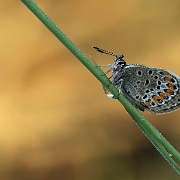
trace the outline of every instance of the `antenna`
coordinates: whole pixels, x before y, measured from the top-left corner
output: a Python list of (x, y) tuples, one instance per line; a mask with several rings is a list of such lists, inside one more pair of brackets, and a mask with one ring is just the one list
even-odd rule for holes
[(125, 56), (123, 55), (119, 55), (115, 53), (111, 52), (107, 50), (104, 50), (95, 46), (92, 47), (95, 49), (96, 49), (96, 51), (106, 54), (108, 54), (114, 56), (123, 58)]

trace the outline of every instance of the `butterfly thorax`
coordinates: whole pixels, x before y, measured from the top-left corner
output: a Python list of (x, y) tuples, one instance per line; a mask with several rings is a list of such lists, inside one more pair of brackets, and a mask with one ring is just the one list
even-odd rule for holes
[(111, 67), (112, 77), (111, 75), (112, 83), (118, 88), (122, 87), (121, 86), (122, 80), (121, 76), (122, 77), (124, 73), (124, 69), (127, 65), (124, 59), (122, 58), (125, 56), (121, 55), (117, 55), (115, 60)]

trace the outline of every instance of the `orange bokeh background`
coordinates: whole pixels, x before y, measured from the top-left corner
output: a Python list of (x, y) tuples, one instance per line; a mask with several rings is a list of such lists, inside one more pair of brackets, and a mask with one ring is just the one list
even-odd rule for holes
[[(0, 180), (30, 179), (55, 180), (85, 180), (124, 179), (128, 180), (171, 179), (175, 180), (180, 177), (160, 155), (135, 124), (124, 108), (118, 101), (107, 98), (104, 93), (101, 85), (97, 80), (50, 32), (21, 2), (13, 1), (1, 1), (0, 12), (1, 16), (0, 43), (0, 144)], [(157, 1), (129, 0), (109, 1), (105, 0), (89, 1), (76, 0), (76, 1), (37, 0), (36, 2), (65, 33), (88, 57), (92, 56), (99, 65), (113, 63), (113, 57), (98, 53), (90, 47), (96, 46), (124, 55), (127, 63), (135, 63), (168, 69), (180, 75), (180, 30), (180, 10), (180, 1), (176, 0), (168, 1)], [(180, 151), (180, 130), (180, 110), (169, 114), (159, 116), (147, 113), (142, 113), (176, 148)]]

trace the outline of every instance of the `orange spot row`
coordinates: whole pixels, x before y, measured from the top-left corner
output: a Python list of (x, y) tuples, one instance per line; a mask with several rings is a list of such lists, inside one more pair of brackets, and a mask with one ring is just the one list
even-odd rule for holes
[(174, 85), (170, 83), (168, 83), (168, 87), (172, 90), (175, 90)]
[(149, 99), (149, 100), (145, 102), (145, 105), (148, 107), (152, 102), (153, 101)]
[(166, 95), (167, 97), (167, 94), (162, 92), (161, 91), (159, 95), (163, 100)]
[(153, 96), (153, 100), (158, 104), (158, 100), (163, 100), (163, 98), (159, 96)]
[[(154, 102), (157, 104), (158, 104), (158, 100), (164, 100), (165, 96), (170, 96), (170, 93), (173, 92), (174, 88), (174, 85), (172, 84), (167, 85), (171, 88), (169, 89), (168, 89), (164, 92), (166, 93), (163, 92), (161, 92), (160, 91), (159, 96), (155, 96), (154, 94), (153, 98)], [(150, 99), (144, 103), (146, 104), (144, 105), (149, 106), (152, 102), (152, 100)]]
[(169, 96), (172, 91), (173, 93), (173, 90), (171, 89), (167, 89), (166, 91), (166, 95)]
[(167, 82), (172, 82), (172, 78), (169, 77), (165, 77), (164, 81), (165, 80)]

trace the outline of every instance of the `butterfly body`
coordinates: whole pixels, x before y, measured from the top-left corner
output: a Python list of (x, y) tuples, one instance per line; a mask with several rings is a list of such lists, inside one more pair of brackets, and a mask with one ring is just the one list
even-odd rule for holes
[(125, 56), (115, 54), (105, 50), (99, 49), (101, 48), (94, 47), (97, 51), (115, 56), (116, 57), (108, 72), (111, 71), (112, 75), (110, 79), (114, 86), (137, 108), (142, 111), (147, 110), (152, 113), (158, 114), (162, 114), (171, 112), (179, 108), (180, 108), (180, 77), (168, 70), (159, 68), (150, 67), (142, 65), (134, 64), (126, 64), (126, 62), (123, 58)]

